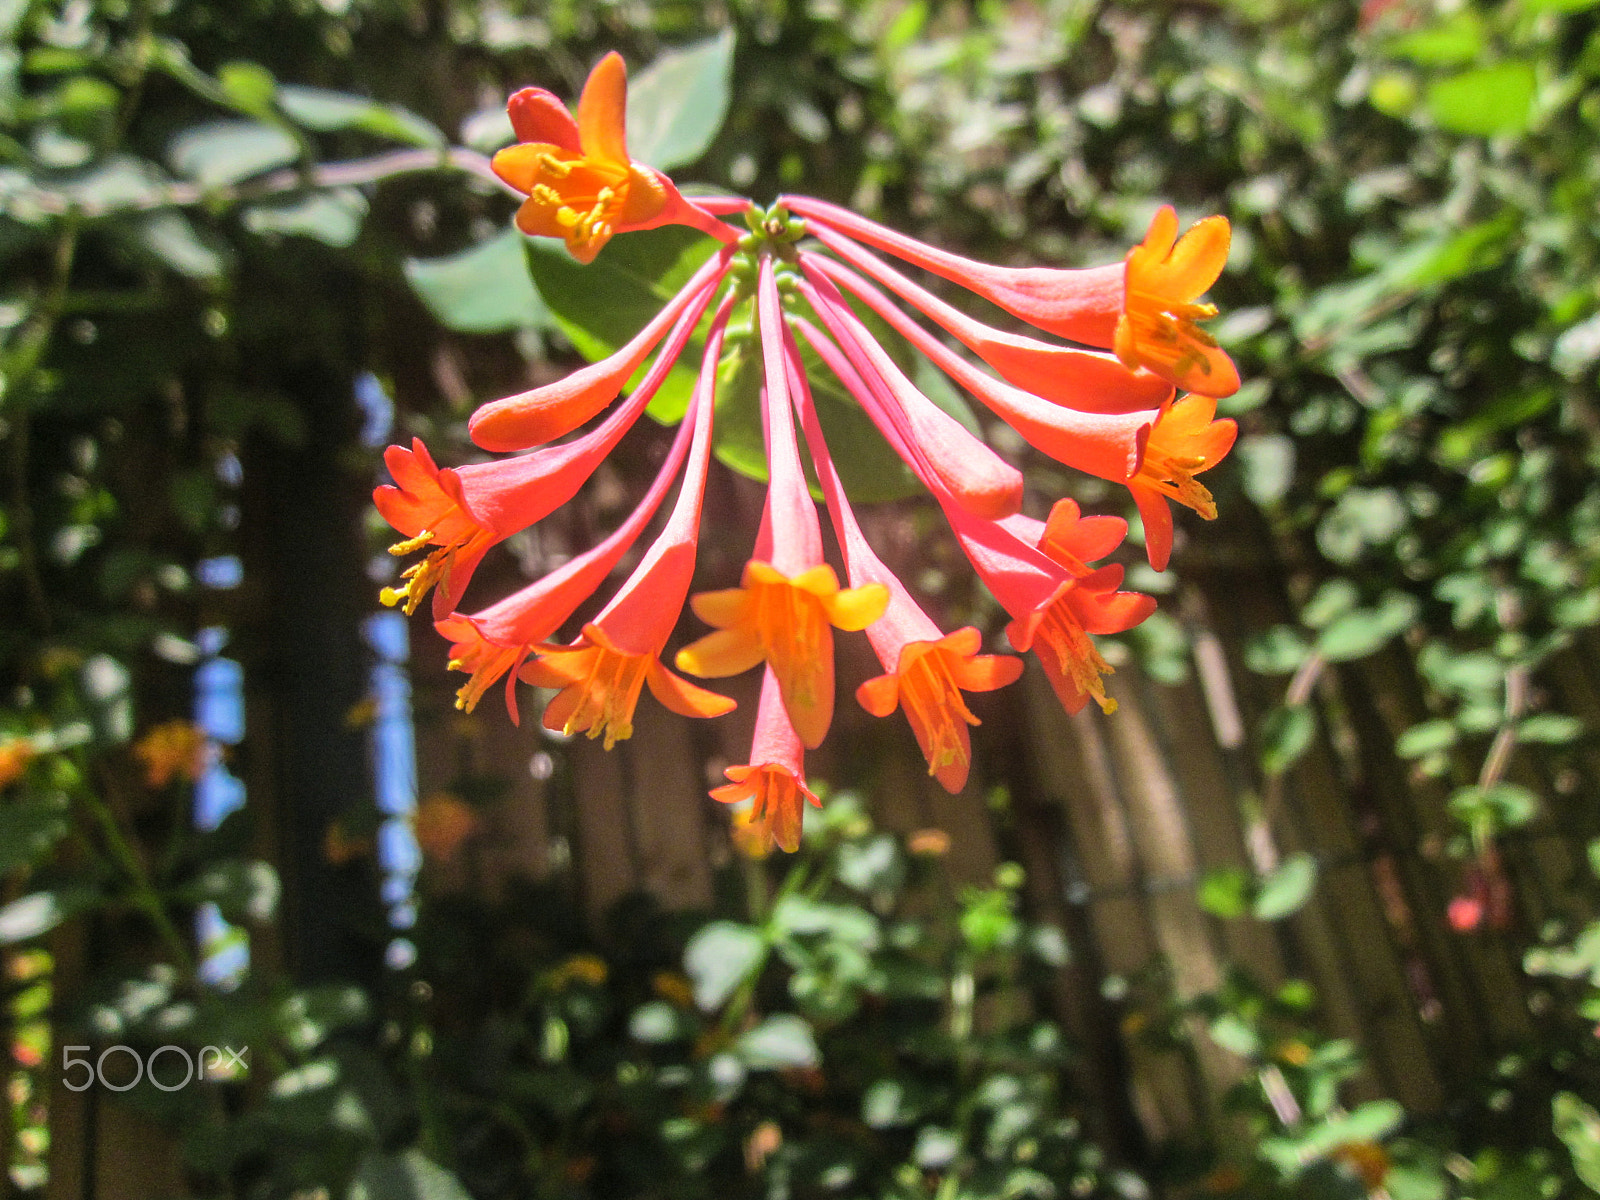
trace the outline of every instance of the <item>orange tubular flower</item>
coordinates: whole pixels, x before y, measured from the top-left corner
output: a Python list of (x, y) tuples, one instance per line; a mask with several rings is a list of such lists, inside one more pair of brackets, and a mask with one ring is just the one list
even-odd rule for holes
[(1153, 422), (1138, 431), (1137, 471), (1126, 482), (1144, 524), (1149, 559), (1154, 569), (1163, 570), (1168, 562), (1173, 536), (1172, 515), (1164, 500), (1171, 499), (1192, 509), (1208, 521), (1218, 516), (1211, 492), (1193, 477), (1217, 465), (1231, 449), (1237, 434), (1237, 425), (1232, 419), (1214, 420), (1216, 400), (1197, 392), (1162, 407)]
[(670, 327), (674, 331), (630, 402), (642, 391), (652, 395), (680, 353), (729, 267), (732, 254), (724, 249), (707, 261), (664, 308), (630, 342), (606, 358), (588, 365), (551, 384), (489, 402), (475, 411), (468, 424), (470, 438), (483, 449), (496, 452), (514, 451), (540, 445), (572, 431), (613, 402), (625, 384)]
[(574, 258), (587, 265), (615, 233), (686, 223), (731, 243), (738, 234), (687, 201), (662, 173), (629, 159), (625, 134), (626, 68), (620, 55), (611, 51), (590, 73), (578, 102), (576, 121), (556, 97), (544, 89), (526, 88), (512, 96), (507, 107), (519, 143), (495, 154), (491, 167), (509, 186), (529, 196), (516, 215), (517, 226), (531, 236), (561, 237)]
[(803, 817), (803, 800), (818, 808), (821, 800), (807, 787), (803, 768), (804, 748), (788, 717), (780, 685), (772, 668), (765, 671), (749, 763), (726, 768), (724, 774), (730, 782), (710, 791), (711, 798), (723, 803), (738, 803), (749, 799), (754, 802), (745, 824), (751, 841), (758, 847), (773, 843), (789, 853), (799, 848)]
[[(1009, 382), (1044, 399), (1082, 411), (1120, 413), (1153, 409), (1172, 396), (1172, 385), (1156, 374), (1132, 374), (1114, 357), (1076, 347), (1054, 344), (994, 329), (951, 306), (828, 226), (816, 223), (808, 229), (826, 247), (911, 304), (942, 327)], [(819, 256), (815, 264), (837, 282), (843, 281), (837, 265)]]
[(687, 413), (663, 466), (640, 504), (607, 539), (516, 593), (473, 615), (453, 614), (435, 622), (436, 629), (453, 643), (449, 669), (467, 671), (471, 677), (458, 691), (456, 706), (470, 712), (493, 683), (507, 673), (506, 704), (514, 724), (520, 722), (514, 691), (516, 670), (537, 645), (550, 637), (597, 588), (641, 534), (665, 496), (689, 448), (692, 426)]
[(1236, 367), (1214, 339), (1195, 324), (1218, 314), (1215, 305), (1193, 302), (1214, 284), (1226, 263), (1230, 242), (1230, 223), (1219, 215), (1199, 221), (1179, 238), (1177, 215), (1171, 206), (1162, 206), (1154, 216), (1144, 241), (1127, 255), (1124, 310), (1114, 332), (1114, 348), (1119, 359), (1130, 368), (1144, 367), (1188, 391), (1212, 397), (1231, 396), (1241, 386)]
[(838, 295), (830, 280), (836, 277), (908, 340), (1033, 446), (1065, 465), (1129, 487), (1146, 527), (1147, 554), (1154, 569), (1164, 570), (1169, 560), (1173, 534), (1172, 517), (1160, 497), (1177, 500), (1211, 520), (1217, 515), (1209, 492), (1193, 480), (1193, 475), (1217, 465), (1232, 446), (1238, 428), (1231, 418), (1214, 422), (1215, 400), (1198, 394), (1167, 402), (1154, 412), (1086, 412), (1054, 404), (982, 373), (890, 304), (885, 296), (845, 268), (824, 265), (812, 256), (801, 261), (825, 302)]
[(791, 360), (790, 384), (853, 587), (877, 583), (888, 589), (889, 601), (884, 616), (867, 627), (867, 636), (887, 673), (864, 682), (857, 690), (857, 699), (873, 716), (886, 717), (898, 707), (904, 709), (930, 771), (952, 794), (964, 787), (970, 770), (971, 754), (969, 726), (981, 723), (966, 706), (961, 691), (990, 691), (1011, 683), (1022, 674), (1022, 661), (1017, 658), (979, 655), (981, 634), (970, 626), (945, 636), (871, 549), (851, 509), (825, 441), (805, 379)]
[(680, 669), (708, 678), (738, 674), (766, 660), (777, 677), (789, 717), (805, 746), (819, 746), (831, 721), (834, 702), (834, 667), (831, 629), (861, 631), (883, 614), (889, 592), (880, 584), (841, 590), (834, 569), (822, 562), (820, 527), (800, 464), (790, 408), (785, 358), (796, 352), (784, 326), (771, 257), (763, 255), (758, 276), (757, 311), (763, 345), (765, 377), (765, 422), (770, 482), (756, 555), (745, 567), (739, 588), (699, 594), (690, 601), (696, 615), (719, 630), (680, 650), (675, 661)]
[(1119, 518), (1107, 516), (1082, 517), (1075, 501), (1066, 498), (1056, 503), (1046, 524), (1023, 517), (1012, 518), (1005, 524), (1061, 566), (1071, 578), (1046, 604), (1014, 620), (1007, 630), (1011, 643), (1021, 649), (1034, 648), (1057, 696), (1067, 713), (1076, 713), (1092, 698), (1105, 714), (1114, 712), (1117, 704), (1106, 695), (1101, 676), (1113, 673), (1088, 634), (1123, 632), (1143, 622), (1156, 607), (1154, 598), (1137, 593), (1118, 591), (1123, 577), (1122, 567), (1113, 565), (1096, 570), (1086, 564), (1113, 552), (1122, 541), (1128, 526)]
[(544, 726), (570, 734), (581, 731), (592, 738), (604, 735), (606, 749), (631, 735), (633, 716), (643, 685), (669, 710), (690, 717), (717, 717), (735, 708), (733, 700), (688, 683), (665, 669), (657, 660), (676, 624), (689, 589), (694, 568), (703, 494), (711, 451), (716, 372), (731, 302), (724, 302), (710, 333), (693, 404), (693, 444), (675, 510), (653, 546), (605, 610), (584, 628), (578, 641), (570, 647), (540, 645), (539, 659), (523, 668), (522, 678), (538, 686), (562, 689), (544, 712)]
[(966, 782), (970, 767), (971, 749), (968, 727), (981, 723), (966, 707), (961, 692), (994, 690), (1014, 682), (1023, 672), (1020, 658), (978, 654), (982, 636), (976, 628), (968, 626), (936, 640), (903, 641), (890, 672), (865, 681), (857, 690), (858, 700), (867, 711), (882, 718), (903, 707), (930, 771), (950, 793), (959, 792)]
[(566, 733), (585, 732), (591, 738), (603, 736), (605, 749), (631, 736), (633, 715), (644, 686), (668, 709), (686, 717), (717, 717), (737, 707), (731, 699), (692, 685), (663, 668), (656, 653), (634, 654), (619, 649), (598, 623), (585, 624), (579, 641), (570, 647), (542, 646), (539, 658), (522, 669), (522, 679), (537, 686), (562, 689), (543, 714), (545, 727)]
[(1218, 277), (1227, 257), (1230, 225), (1222, 216), (1206, 218), (1177, 240), (1177, 214), (1167, 205), (1157, 212), (1142, 244), (1130, 251), (1124, 264), (1082, 269), (1009, 268), (980, 263), (926, 245), (836, 206), (806, 197), (788, 196), (781, 201), (815, 225), (828, 227), (917, 265), (971, 291), (1039, 329), (1095, 347), (1113, 349), (1129, 369), (1143, 367), (1177, 387), (1220, 397), (1236, 391), (1240, 381), (1231, 360), (1194, 322), (1216, 315), (1215, 307), (1193, 303)]

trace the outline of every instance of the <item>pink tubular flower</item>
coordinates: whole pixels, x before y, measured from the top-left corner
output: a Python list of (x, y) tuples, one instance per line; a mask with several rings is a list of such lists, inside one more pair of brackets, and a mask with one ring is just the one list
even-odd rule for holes
[(579, 641), (568, 647), (540, 644), (538, 658), (521, 670), (523, 679), (538, 686), (562, 689), (544, 713), (545, 727), (571, 734), (581, 730), (591, 737), (604, 736), (606, 748), (631, 735), (633, 713), (643, 685), (667, 708), (684, 716), (715, 717), (734, 709), (734, 701), (688, 683), (663, 667), (658, 658), (678, 620), (693, 576), (703, 495), (710, 455), (716, 371), (731, 303), (723, 303), (712, 326), (693, 403), (694, 437), (678, 501), (663, 531), (628, 580), (598, 617), (584, 626)]
[(711, 798), (723, 803), (753, 802), (748, 825), (759, 845), (774, 843), (787, 852), (798, 850), (804, 811), (803, 801), (820, 808), (820, 800), (806, 785), (803, 762), (805, 748), (789, 719), (778, 678), (769, 665), (764, 674), (749, 762), (724, 769), (729, 782), (710, 791)]

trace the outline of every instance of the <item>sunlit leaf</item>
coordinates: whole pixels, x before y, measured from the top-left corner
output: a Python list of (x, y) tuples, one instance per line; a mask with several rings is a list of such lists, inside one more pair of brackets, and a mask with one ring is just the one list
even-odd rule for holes
[(630, 80), (627, 113), (627, 139), (631, 157), (662, 170), (670, 170), (698, 159), (708, 148), (725, 121), (730, 103), (734, 35), (731, 28), (706, 41), (662, 53), (653, 63)]
[(525, 237), (512, 227), (486, 241), (452, 256), (430, 259), (407, 258), (402, 265), (407, 281), (431, 312), (445, 327), (464, 333), (498, 333), (525, 327), (544, 327), (550, 320), (542, 298), (531, 282), (522, 245)]

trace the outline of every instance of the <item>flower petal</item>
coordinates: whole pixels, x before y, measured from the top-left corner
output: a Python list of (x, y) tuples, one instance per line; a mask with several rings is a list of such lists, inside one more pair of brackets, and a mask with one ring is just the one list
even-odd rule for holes
[(577, 125), (583, 152), (586, 156), (625, 165), (629, 163), (625, 137), (626, 87), (626, 68), (621, 55), (613, 50), (603, 57), (590, 73), (577, 105)]
[(564, 103), (545, 88), (526, 87), (512, 94), (507, 103), (507, 111), (518, 143), (547, 143), (576, 155), (582, 154), (578, 126)]
[(717, 717), (732, 711), (738, 706), (733, 699), (696, 686), (669, 671), (657, 661), (650, 666), (645, 680), (651, 692), (660, 703), (671, 711), (686, 717)]
[(752, 626), (745, 625), (712, 633), (679, 650), (675, 658), (677, 669), (707, 678), (719, 678), (739, 674), (759, 664), (765, 657), (763, 648)]

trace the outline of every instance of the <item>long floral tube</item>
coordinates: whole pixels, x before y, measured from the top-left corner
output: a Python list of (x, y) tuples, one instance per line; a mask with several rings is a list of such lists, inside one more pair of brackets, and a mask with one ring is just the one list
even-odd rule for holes
[[(650, 489), (618, 528), (599, 544), (508, 597), (474, 614), (453, 614), (435, 623), (438, 631), (453, 643), (451, 668), (467, 670), (471, 677), (458, 693), (458, 706), (471, 711), (487, 688), (509, 671), (505, 698), (514, 723), (520, 719), (515, 697), (516, 671), (534, 647), (550, 637), (595, 590), (635, 541), (658, 509), (687, 454), (695, 425), (693, 408), (681, 423), (669, 453)], [(722, 321), (732, 306), (731, 296), (723, 303)], [(698, 395), (690, 403), (700, 403)]]
[(870, 547), (850, 506), (828, 448), (796, 352), (787, 356), (793, 396), (853, 588), (876, 582), (888, 589), (889, 599), (883, 617), (866, 628), (868, 638), (886, 673), (865, 682), (857, 691), (858, 700), (872, 715), (884, 717), (898, 707), (904, 710), (930, 771), (950, 793), (961, 791), (970, 771), (971, 749), (968, 727), (980, 723), (963, 702), (961, 691), (990, 691), (1015, 681), (1023, 669), (1020, 659), (977, 654), (982, 635), (970, 626), (945, 637)]
[(881, 615), (888, 596), (880, 585), (841, 590), (832, 568), (823, 561), (820, 527), (800, 462), (790, 406), (784, 361), (786, 329), (771, 256), (763, 254), (757, 269), (756, 315), (764, 359), (763, 420), (769, 469), (767, 497), (754, 557), (747, 563), (739, 588), (699, 594), (691, 601), (694, 612), (717, 630), (677, 653), (678, 668), (703, 677), (722, 677), (740, 673), (765, 660), (776, 676), (790, 721), (805, 746), (821, 745), (835, 709), (832, 628), (860, 631)]
[(663, 350), (627, 401), (596, 429), (570, 442), (505, 459), (440, 471), (418, 439), (411, 450), (390, 446), (384, 457), (396, 484), (375, 489), (374, 502), (385, 519), (408, 538), (390, 550), (397, 555), (428, 547), (427, 558), (404, 571), (402, 586), (382, 591), (384, 604), (402, 603), (409, 615), (429, 589), (437, 584), (432, 613), (439, 620), (456, 608), (485, 552), (498, 542), (539, 521), (572, 498), (645, 410), (688, 340), (716, 285), (714, 281), (682, 312)]
[(1021, 473), (917, 389), (830, 286), (819, 289), (809, 277), (801, 289), (862, 377), (868, 381), (876, 399), (907, 443), (914, 446), (953, 497), (977, 515), (995, 519), (1020, 510), (1024, 483)]
[(1174, 527), (1165, 499), (1177, 500), (1210, 520), (1217, 514), (1211, 495), (1193, 476), (1216, 465), (1232, 446), (1237, 428), (1232, 420), (1214, 421), (1215, 399), (1193, 394), (1152, 412), (1123, 414), (1084, 413), (1054, 405), (982, 373), (908, 317), (881, 292), (850, 269), (818, 255), (800, 255), (801, 267), (810, 279), (838, 280), (1033, 446), (1065, 465), (1128, 487), (1146, 525), (1147, 556), (1154, 569), (1164, 570), (1170, 556)]
[(807, 230), (831, 251), (919, 309), (1015, 386), (1052, 402), (1082, 411), (1113, 414), (1152, 410), (1173, 396), (1173, 385), (1153, 373), (1131, 371), (1112, 355), (1045, 342), (992, 328), (951, 306), (826, 224), (815, 222)]
[(832, 204), (805, 196), (782, 196), (779, 202), (803, 217), (831, 227), (962, 286), (1045, 332), (1105, 349), (1111, 349), (1124, 300), (1125, 270), (1123, 263), (1085, 269), (1005, 268), (964, 258), (906, 236)]
[(690, 684), (664, 668), (658, 658), (676, 625), (693, 577), (703, 496), (711, 452), (717, 366), (731, 304), (723, 304), (710, 330), (693, 401), (693, 439), (677, 502), (667, 522), (632, 574), (598, 616), (584, 626), (578, 641), (569, 646), (538, 645), (538, 658), (522, 669), (522, 679), (538, 686), (561, 689), (543, 714), (546, 727), (566, 733), (585, 732), (592, 738), (603, 736), (608, 750), (616, 740), (631, 736), (635, 709), (644, 685), (666, 708), (686, 717), (716, 717), (734, 709), (733, 700)]
[(663, 373), (670, 368), (730, 266), (734, 248), (724, 247), (704, 263), (684, 286), (637, 335), (612, 355), (578, 370), (560, 380), (480, 406), (469, 420), (469, 435), (484, 450), (507, 452), (540, 445), (573, 430), (614, 401), (626, 382), (670, 328), (687, 317), (685, 333), (662, 353)]
[(1197, 300), (1217, 280), (1227, 259), (1230, 237), (1229, 223), (1221, 216), (1204, 218), (1179, 238), (1177, 213), (1168, 205), (1157, 210), (1142, 243), (1131, 250), (1123, 263), (1087, 269), (1005, 268), (964, 259), (892, 231), (838, 207), (805, 197), (786, 197), (788, 205), (808, 219), (808, 227), (831, 226), (963, 286), (1043, 331), (1114, 352), (1125, 367), (1149, 371), (1179, 388), (1215, 398), (1230, 395), (1239, 388), (1239, 376), (1230, 358), (1198, 323), (1217, 315), (1216, 307)]

